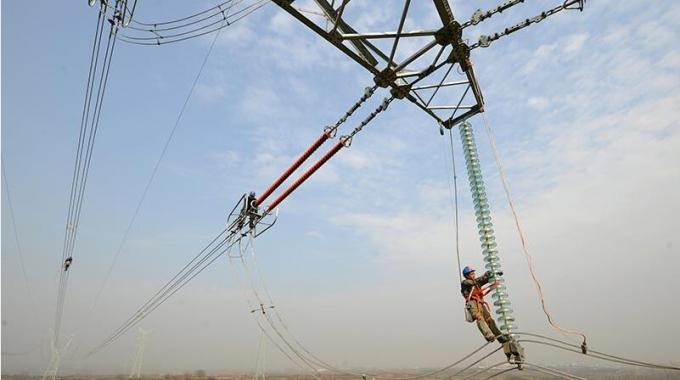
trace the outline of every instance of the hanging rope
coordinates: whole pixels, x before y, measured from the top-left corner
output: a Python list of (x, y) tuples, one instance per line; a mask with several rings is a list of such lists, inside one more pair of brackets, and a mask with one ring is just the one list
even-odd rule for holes
[[(451, 204), (454, 214), (455, 243), (457, 262), (459, 282), (463, 282), (462, 274), (460, 254), (459, 224), (459, 209), (458, 196), (457, 173), (455, 158), (455, 154), (452, 131), (449, 128), (449, 144), (451, 160), (451, 163), (453, 178), (449, 183), (449, 192)], [(451, 188), (451, 182), (453, 183), (453, 191)], [(451, 180), (450, 172), (449, 174), (449, 179)]]
[(521, 226), (517, 212), (509, 188), (504, 170), (501, 162), (494, 135), (490, 127), (484, 111), (482, 114), (486, 133), (490, 143), (497, 168), (504, 192), (512, 214), (515, 226), (519, 236), (523, 252), (527, 262), (529, 271), (538, 293), (540, 299), (542, 310), (551, 326), (562, 333), (580, 336), (583, 340), (581, 346), (582, 350), (587, 351), (587, 336), (581, 332), (562, 328), (554, 322), (546, 304), (542, 286), (536, 275), (532, 257), (529, 252), (524, 232)]

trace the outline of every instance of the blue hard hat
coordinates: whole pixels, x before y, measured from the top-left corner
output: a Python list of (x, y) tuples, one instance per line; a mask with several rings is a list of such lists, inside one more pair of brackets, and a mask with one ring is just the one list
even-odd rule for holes
[(462, 272), (464, 276), (466, 276), (470, 273), (475, 272), (475, 271), (476, 270), (469, 266), (466, 266), (463, 270)]
[(249, 194), (249, 196), (253, 197), (257, 194), (253, 191), (251, 191)]

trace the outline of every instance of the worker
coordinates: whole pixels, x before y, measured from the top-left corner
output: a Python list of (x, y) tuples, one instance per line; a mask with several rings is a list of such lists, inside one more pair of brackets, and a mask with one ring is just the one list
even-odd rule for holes
[[(461, 292), (466, 301), (466, 309), (468, 309), (484, 338), (489, 342), (493, 342), (498, 337), (500, 342), (503, 333), (499, 330), (490, 314), (488, 304), (484, 301), (484, 296), (491, 288), (485, 289), (481, 287), (487, 284), (492, 278), (493, 273), (489, 271), (477, 279), (475, 270), (467, 265), (463, 270), (464, 279), (461, 283)], [(502, 271), (497, 273), (502, 276)], [(495, 286), (494, 282), (491, 286)]]
[(68, 271), (68, 270), (71, 265), (73, 260), (71, 256), (69, 256), (69, 257), (65, 259), (63, 266), (64, 267), (64, 271)]
[(504, 272), (500, 271), (494, 272), (488, 271), (480, 277), (476, 277), (475, 269), (467, 265), (463, 270), (464, 279), (461, 283), (461, 292), (466, 301), (466, 308), (472, 318), (469, 322), (476, 321), (478, 327), (487, 342), (492, 342), (497, 339), (502, 346), (505, 354), (509, 361), (514, 356), (515, 363), (523, 363), (523, 350), (519, 344), (513, 339), (500, 331), (490, 313), (488, 303), (484, 300), (484, 296), (490, 292), (498, 283), (494, 280), (489, 287), (482, 288), (493, 280), (495, 276), (502, 276)]
[(254, 229), (257, 222), (259, 218), (257, 200), (255, 191), (251, 191), (246, 198), (243, 206), (241, 211), (240, 218), (238, 225), (239, 231), (244, 225), (246, 220), (248, 220), (250, 229)]

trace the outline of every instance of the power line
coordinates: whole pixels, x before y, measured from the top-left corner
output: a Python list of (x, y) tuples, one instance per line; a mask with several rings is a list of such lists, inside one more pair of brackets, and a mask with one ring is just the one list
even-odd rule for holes
[[(296, 339), (284, 321), (280, 313), (279, 308), (272, 308), (273, 313), (283, 330), (283, 332), (276, 326), (276, 322), (269, 316), (269, 312), (263, 312), (264, 317), (270, 326), (284, 343), (301, 359), (317, 365), (329, 371), (351, 376), (360, 376), (364, 375), (379, 379), (385, 378), (377, 374), (364, 374), (346, 370), (333, 366), (322, 360), (315, 355)], [(255, 240), (251, 238), (245, 248), (246, 249), (251, 248), (251, 257), (253, 261), (252, 270), (245, 259), (244, 249), (240, 251), (239, 258), (247, 278), (250, 284), (251, 291), (259, 304), (264, 305), (269, 304), (274, 306), (274, 302), (262, 277), (256, 262), (256, 255), (252, 241)], [(478, 353), (491, 343), (487, 342), (460, 359), (439, 369), (413, 376), (403, 377), (389, 377), (390, 380), (414, 380), (436, 375), (451, 369)], [(252, 272), (259, 274), (260, 286), (267, 297), (266, 300), (262, 298), (258, 290)], [(308, 356), (306, 359), (300, 350), (305, 352)], [(485, 358), (499, 350), (495, 350), (490, 354), (484, 357)], [(299, 350), (293, 347), (298, 346)], [(293, 343), (289, 342), (289, 338)]]
[[(244, 18), (261, 8), (272, 0), (260, 0), (228, 15), (223, 11), (201, 20), (206, 21), (221, 15), (221, 18), (204, 25), (199, 26), (189, 30), (171, 34), (165, 34), (154, 29), (144, 30), (146, 33), (139, 36), (127, 34), (121, 34), (118, 38), (122, 41), (132, 44), (152, 46), (161, 45), (185, 41), (215, 32), (227, 27)], [(141, 28), (133, 28), (138, 31), (142, 32)], [(201, 22), (186, 24), (190, 26)]]
[(225, 5), (234, 1), (235, 0), (227, 0), (213, 7), (203, 11), (184, 17), (173, 20), (166, 21), (160, 22), (143, 22), (133, 19), (132, 23), (144, 26), (148, 26), (155, 27), (159, 25), (167, 25), (184, 21), (194, 18), (209, 12), (216, 9), (220, 9)]
[(91, 311), (95, 308), (104, 290), (121, 252), (125, 244), (147, 195), (147, 194), (170, 145), (191, 97), (198, 82), (201, 76), (221, 31), (217, 31), (204, 57), (197, 73), (193, 81), (189, 91), (183, 103), (162, 149), (161, 153), (154, 166), (151, 174), (144, 188), (141, 196), (137, 204), (133, 214), (125, 230), (122, 238), (115, 253), (112, 261), (107, 271), (102, 284), (96, 296), (92, 306)]
[(546, 367), (531, 363), (526, 363), (526, 361), (523, 365), (530, 369), (547, 374), (561, 378), (569, 380), (588, 380), (582, 377), (577, 376), (567, 372), (551, 368)]
[[(102, 40), (107, 8), (106, 2), (102, 2), (97, 21), (91, 57), (80, 129), (70, 193), (62, 257), (60, 267), (54, 325), (54, 338), (55, 346), (59, 348), (59, 338), (68, 281), (77, 232), (79, 225), (84, 197), (96, 136), (98, 130), (105, 91), (107, 85), (116, 39), (116, 35), (120, 20), (120, 9), (124, 1), (117, 0), (113, 16), (110, 20), (110, 28), (102, 64), (101, 70), (97, 70), (100, 60), (100, 49)], [(93, 111), (90, 113), (97, 74), (99, 75)]]
[(8, 209), (9, 209), (14, 239), (17, 250), (18, 257), (28, 296), (32, 307), (36, 310), (35, 298), (34, 300), (33, 294), (27, 274), (22, 247), (20, 243), (12, 201), (10, 193), (9, 183), (7, 179), (5, 166), (4, 164), (5, 160), (3, 156), (1, 159), (1, 164), (3, 184), (5, 185), (5, 192), (7, 199)]
[(136, 311), (104, 341), (89, 352), (87, 356), (93, 355), (113, 342), (157, 308), (220, 257), (231, 247), (240, 240), (231, 233), (227, 234), (227, 229), (225, 228), (187, 264)]
[[(569, 351), (590, 356), (604, 360), (607, 360), (623, 364), (633, 365), (650, 368), (670, 370), (680, 370), (680, 367), (659, 364), (641, 361), (613, 355), (602, 352), (589, 349), (584, 353), (581, 347), (567, 342), (539, 334), (524, 332), (518, 332), (518, 334), (543, 339), (558, 344), (530, 340), (529, 342), (534, 343), (543, 344)], [(569, 348), (558, 346), (557, 344), (569, 347)]]

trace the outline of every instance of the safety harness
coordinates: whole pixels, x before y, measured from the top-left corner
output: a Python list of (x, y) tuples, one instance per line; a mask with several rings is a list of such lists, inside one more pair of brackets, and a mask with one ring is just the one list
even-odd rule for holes
[(470, 300), (474, 300), (485, 307), (489, 310), (491, 306), (484, 300), (484, 296), (491, 292), (498, 281), (495, 281), (487, 287), (483, 287), (480, 285), (475, 284), (470, 291), (467, 297), (464, 297), (466, 301), (465, 304), (465, 314), (467, 322), (472, 322), (475, 320), (470, 310), (469, 304)]

